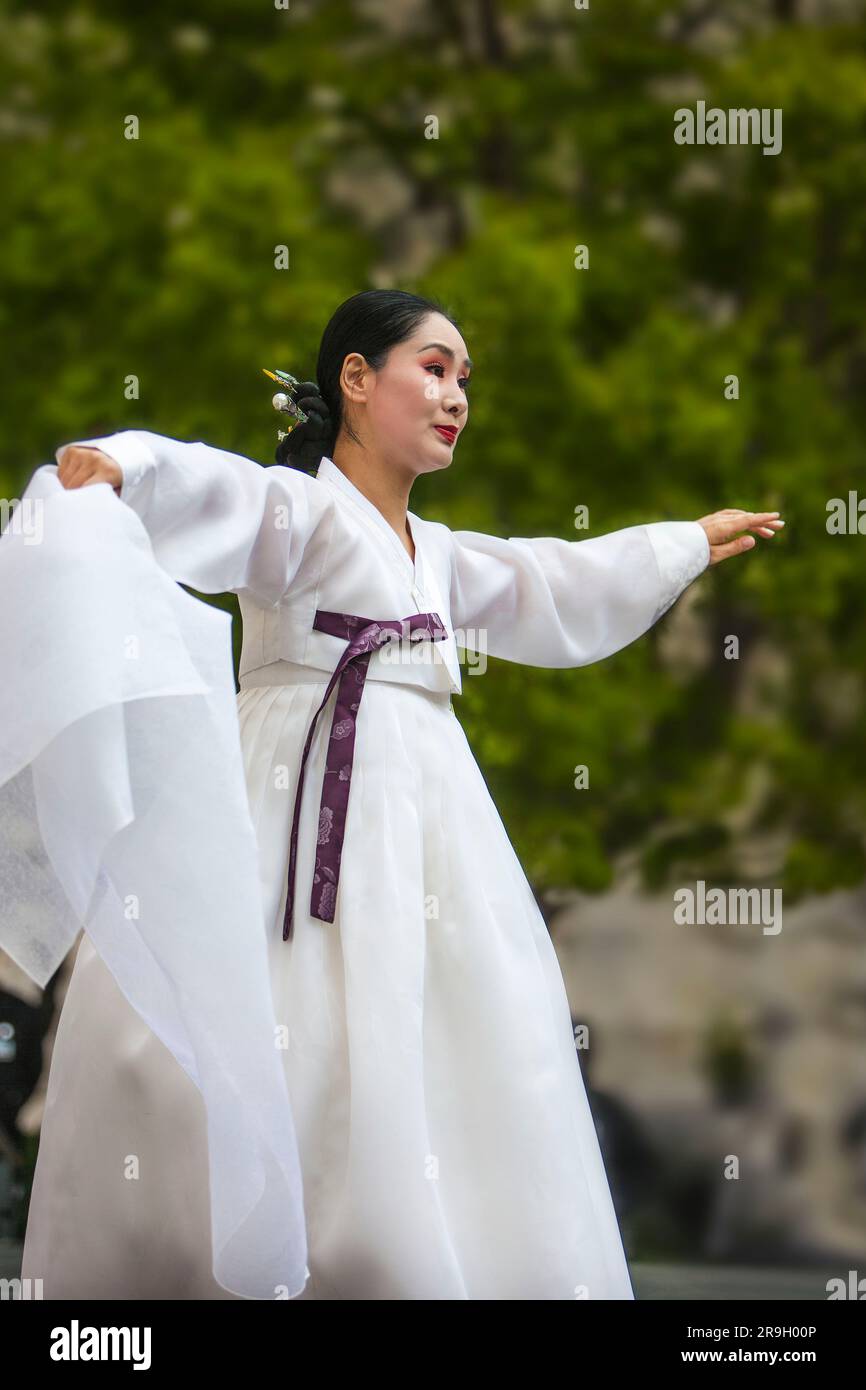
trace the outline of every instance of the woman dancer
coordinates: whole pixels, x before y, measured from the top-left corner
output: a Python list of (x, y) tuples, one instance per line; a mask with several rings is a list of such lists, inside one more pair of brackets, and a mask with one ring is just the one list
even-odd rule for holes
[[(692, 521), (649, 523), (586, 540), (500, 538), (428, 522), (407, 509), (414, 478), (450, 466), (469, 415), (470, 358), (457, 324), (436, 303), (400, 291), (367, 291), (341, 305), (323, 333), (314, 382), (298, 402), (308, 417), (282, 440), (274, 468), (212, 447), (133, 429), (60, 447), (57, 476), (67, 490), (108, 482), (144, 524), (157, 563), (175, 580), (206, 593), (237, 592), (244, 620), (238, 715), (250, 814), (255, 828), (272, 995), (301, 1163), (309, 1275), (302, 1298), (333, 1299), (632, 1299), (629, 1271), (575, 1051), (564, 985), (548, 932), (451, 703), (462, 686), (456, 646), (533, 666), (575, 667), (608, 657), (647, 631), (706, 566), (742, 552), (781, 525), (777, 514), (726, 510)], [(56, 1045), (27, 1233), (23, 1274), (42, 1277), (49, 1298), (232, 1298), (213, 1276), (204, 1109), (197, 1086), (132, 1008), (86, 934), (78, 953)], [(124, 1181), (124, 1157), (142, 1158), (137, 1181)]]

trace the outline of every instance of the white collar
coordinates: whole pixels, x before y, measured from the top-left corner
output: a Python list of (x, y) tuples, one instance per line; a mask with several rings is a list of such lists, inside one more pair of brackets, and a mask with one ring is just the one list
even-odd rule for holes
[(415, 565), (393, 528), (376, 506), (350, 480), (328, 456), (322, 456), (316, 475), (317, 479), (333, 484), (358, 506), (383, 530), (402, 562), (408, 578), (420, 587), (421, 583), (420, 527), (414, 524), (417, 519), (411, 511), (407, 511), (415, 549)]
[[(444, 607), (434, 567), (425, 565), (422, 540), (423, 522), (412, 511), (407, 511), (415, 547), (415, 565), (393, 528), (378, 509), (348, 478), (328, 456), (322, 456), (316, 475), (317, 479), (335, 488), (373, 522), (388, 539), (395, 565), (399, 565), (401, 576), (409, 582), (412, 596), (422, 611), (437, 611), (444, 624), (450, 623), (450, 610)], [(461, 679), (457, 651), (453, 635), (449, 633), (449, 640), (437, 645), (437, 654), (448, 669), (454, 692), (461, 691)]]

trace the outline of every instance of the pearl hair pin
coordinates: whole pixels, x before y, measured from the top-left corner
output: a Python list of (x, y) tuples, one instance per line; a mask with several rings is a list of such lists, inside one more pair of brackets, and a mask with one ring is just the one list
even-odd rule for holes
[(262, 369), (265, 375), (285, 389), (277, 392), (272, 398), (272, 405), (279, 413), (295, 417), (288, 429), (278, 431), (278, 440), (282, 440), (299, 424), (305, 423), (309, 419), (308, 415), (297, 406), (293, 398), (301, 384), (295, 377), (290, 374), (278, 370), (274, 371)]

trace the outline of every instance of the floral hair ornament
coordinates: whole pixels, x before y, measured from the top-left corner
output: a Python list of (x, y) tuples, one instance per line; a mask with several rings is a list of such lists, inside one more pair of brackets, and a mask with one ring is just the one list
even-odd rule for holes
[(299, 424), (306, 423), (310, 417), (297, 404), (295, 398), (299, 389), (303, 384), (291, 374), (277, 370), (273, 372), (262, 368), (264, 374), (283, 388), (272, 396), (272, 405), (279, 413), (293, 417), (293, 423), (285, 430), (278, 431), (278, 441), (282, 441)]

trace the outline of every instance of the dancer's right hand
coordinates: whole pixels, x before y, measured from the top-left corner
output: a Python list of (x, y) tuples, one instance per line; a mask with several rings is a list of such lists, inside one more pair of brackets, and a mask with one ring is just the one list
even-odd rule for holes
[(59, 447), (55, 455), (58, 465), (58, 477), (63, 486), (69, 489), (100, 482), (109, 482), (119, 497), (123, 479), (122, 472), (118, 463), (96, 447), (71, 444)]

